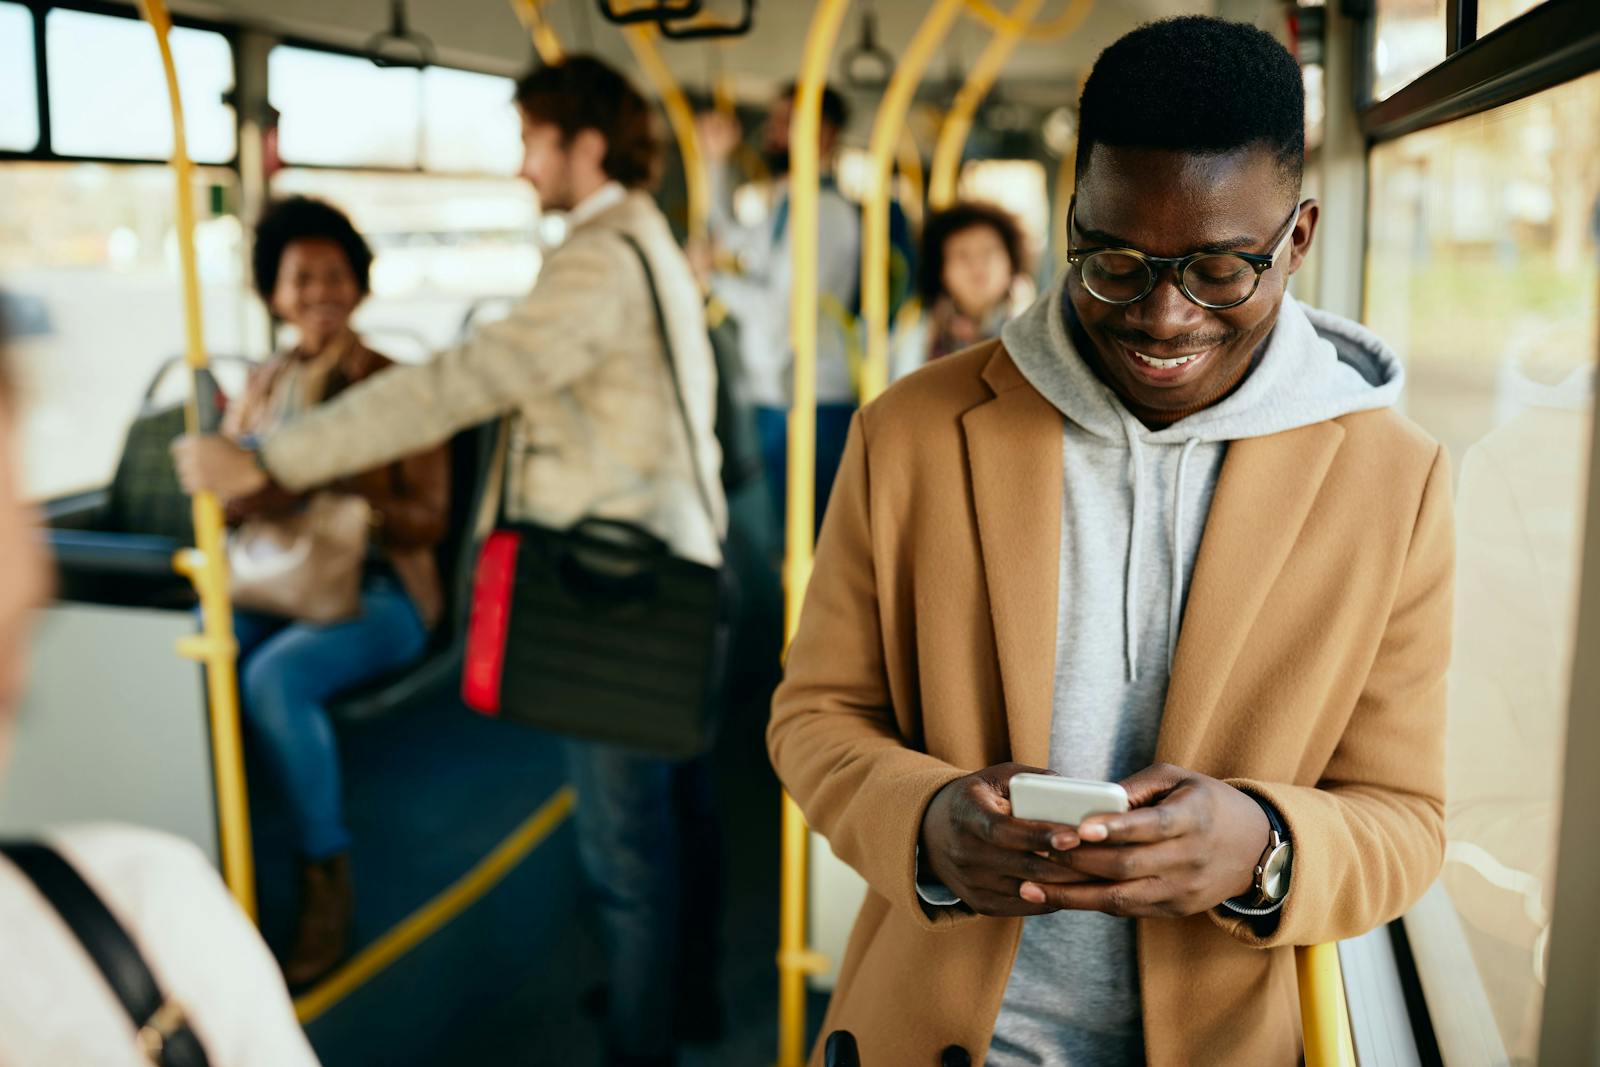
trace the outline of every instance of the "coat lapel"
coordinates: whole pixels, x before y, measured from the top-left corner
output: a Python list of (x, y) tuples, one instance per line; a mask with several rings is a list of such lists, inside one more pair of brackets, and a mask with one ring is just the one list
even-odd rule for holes
[(1158, 759), (1181, 766), (1189, 765), (1257, 615), (1296, 541), (1345, 432), (1334, 422), (1320, 422), (1296, 430), (1232, 443), (1218, 481), (1189, 588), (1158, 745)]
[(1002, 347), (998, 347), (983, 376), (998, 395), (963, 415), (979, 537), (996, 643), (1012, 760), (1039, 766), (1048, 763), (1056, 637), (1062, 492), (1063, 417), (1023, 379)]

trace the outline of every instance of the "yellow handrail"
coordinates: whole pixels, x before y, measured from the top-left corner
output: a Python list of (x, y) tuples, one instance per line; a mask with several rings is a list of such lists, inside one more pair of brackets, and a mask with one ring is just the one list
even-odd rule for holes
[(1086, 14), (1089, 5), (1072, 2), (1052, 20), (1034, 25), (1014, 12), (1009, 15), (1000, 11), (984, 0), (967, 0), (967, 7), (970, 14), (986, 24), (996, 33), (1015, 28), (1026, 39), (1039, 42), (1048, 41), (1064, 36), (1076, 29)]
[(1301, 1009), (1305, 1067), (1356, 1067), (1355, 1051), (1336, 942), (1296, 948), (1296, 968)]
[[(965, 80), (942, 124), (931, 164), (929, 191), (929, 207), (934, 210), (943, 210), (955, 202), (962, 154), (977, 107), (988, 93), (1010, 55), (1022, 38), (1043, 0), (1018, 0), (1008, 19), (996, 32)], [(1093, 0), (1074, 0), (1064, 14), (1080, 19), (1086, 14)]]
[(642, 23), (625, 26), (624, 35), (636, 59), (652, 81), (661, 99), (678, 144), (686, 181), (688, 204), (687, 234), (691, 242), (702, 241), (706, 238), (710, 196), (708, 175), (700, 148), (694, 113), (680, 85), (655, 45), (656, 27), (652, 24)]
[(564, 57), (564, 51), (555, 30), (544, 17), (541, 9), (546, 0), (511, 0), (512, 9), (529, 34), (540, 59), (547, 65), (559, 64)]
[[(191, 581), (198, 594), (202, 611), (202, 634), (179, 641), (178, 653), (205, 664), (222, 870), (225, 881), (242, 909), (253, 919), (255, 915), (254, 871), (241, 739), (233, 628), (224, 545), (223, 512), (216, 495), (200, 492), (192, 501), (196, 548), (178, 553), (173, 567)], [(191, 391), (185, 406), (187, 432), (201, 432), (196, 375), (208, 365), (202, 330), (201, 301), (195, 245), (193, 167), (187, 151), (183, 108), (169, 37), (171, 22), (163, 0), (140, 0), (141, 12), (154, 31), (165, 74), (173, 128), (172, 169), (175, 175), (177, 240), (181, 269), (187, 364), (191, 370)]]
[[(785, 585), (785, 647), (794, 636), (811, 568), (813, 551), (816, 406), (818, 215), (820, 176), (819, 144), (822, 94), (832, 52), (850, 0), (818, 0), (807, 35), (793, 106), (790, 131), (791, 182), (789, 223), (793, 281), (790, 325), (794, 361), (794, 381), (788, 428)], [(801, 1067), (805, 1057), (805, 974), (817, 969), (817, 955), (807, 948), (805, 922), (806, 830), (804, 819), (793, 799), (784, 793), (782, 829), (782, 876), (780, 910), (778, 1067)]]
[(862, 404), (872, 401), (888, 383), (890, 199), (890, 180), (895, 150), (903, 141), (904, 119), (927, 65), (959, 15), (965, 0), (935, 0), (894, 70), (876, 114), (869, 144), (870, 169), (867, 193), (862, 206), (861, 303), (867, 332), (866, 355), (860, 390)]

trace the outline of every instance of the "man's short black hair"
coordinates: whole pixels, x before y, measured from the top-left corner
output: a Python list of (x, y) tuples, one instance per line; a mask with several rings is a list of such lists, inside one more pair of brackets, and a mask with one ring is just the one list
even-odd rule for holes
[[(821, 103), (821, 118), (839, 132), (843, 132), (848, 124), (850, 114), (848, 105), (842, 95), (831, 86), (824, 86)], [(781, 99), (793, 101), (798, 91), (798, 82), (787, 82), (780, 94)]]
[(1184, 16), (1149, 23), (1120, 38), (1099, 56), (1084, 88), (1080, 103), (1077, 173), (1081, 179), (1095, 144), (1216, 154), (1250, 146), (1265, 147), (1276, 157), (1285, 176), (1298, 190), (1304, 158), (1304, 90), (1300, 68), (1286, 49), (1268, 33), (1251, 25), (1207, 16)]
[(373, 255), (369, 246), (345, 214), (324, 201), (303, 196), (294, 196), (268, 204), (257, 223), (252, 259), (255, 289), (270, 306), (284, 252), (292, 241), (306, 239), (326, 239), (338, 245), (346, 256), (360, 292), (364, 296), (370, 291), (370, 271)]

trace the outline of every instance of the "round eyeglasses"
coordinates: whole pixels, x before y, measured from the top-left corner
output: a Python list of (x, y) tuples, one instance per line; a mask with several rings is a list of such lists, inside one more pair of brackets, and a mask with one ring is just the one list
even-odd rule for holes
[[(1297, 205), (1269, 254), (1238, 252), (1200, 252), (1181, 257), (1154, 257), (1134, 249), (1116, 247), (1068, 248), (1068, 263), (1078, 269), (1081, 282), (1091, 295), (1108, 304), (1125, 305), (1141, 301), (1154, 290), (1160, 270), (1171, 268), (1176, 273), (1179, 290), (1192, 302), (1211, 311), (1236, 307), (1250, 299), (1259, 287), (1261, 275), (1272, 267), (1290, 237), (1302, 207)], [(1075, 198), (1069, 210), (1068, 231), (1069, 242), (1075, 226)]]

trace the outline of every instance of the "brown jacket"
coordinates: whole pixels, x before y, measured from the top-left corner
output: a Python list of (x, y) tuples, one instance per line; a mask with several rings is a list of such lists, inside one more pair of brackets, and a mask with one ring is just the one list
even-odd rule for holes
[[(442, 614), (443, 590), (434, 550), (447, 533), (449, 517), (450, 470), (448, 446), (437, 446), (376, 468), (317, 487), (364, 496), (373, 508), (375, 544), (380, 545), (425, 624), (431, 629)], [(230, 406), (224, 421), (223, 431), (231, 436), (258, 432), (268, 413), (273, 392), (292, 355), (276, 355), (252, 373), (243, 395)], [(394, 365), (390, 360), (358, 343), (353, 344), (329, 375), (324, 402), (346, 388)], [(247, 518), (284, 512), (294, 507), (304, 496), (273, 485), (254, 495), (231, 502), (226, 512), (229, 523), (238, 524)]]
[[(1292, 886), (1275, 931), (1262, 940), (1242, 920), (1214, 912), (1177, 920), (1138, 920), (1138, 954), (1146, 1048), (1149, 1064), (1294, 1064), (1300, 1048), (1293, 946), (1352, 937), (1399, 915), (1431, 884), (1441, 865), (1444, 704), (1453, 556), (1448, 467), (1441, 448), (1393, 411), (1369, 411), (1229, 446), (1191, 581), (1155, 758), (1251, 788), (1281, 811), (1295, 844)], [(998, 341), (947, 358), (906, 379), (857, 416), (833, 492), (800, 625), (775, 702), (767, 740), (777, 772), (813, 825), (869, 885), (823, 1030), (852, 1030), (867, 1064), (934, 1067), (946, 1046), (962, 1046), (982, 1063), (1016, 952), (1022, 921), (977, 916), (960, 908), (925, 909), (915, 892), (915, 855), (923, 814), (934, 793), (955, 777), (1007, 760), (1046, 765), (1051, 726), (1062, 480), (1061, 415), (1027, 383)]]

